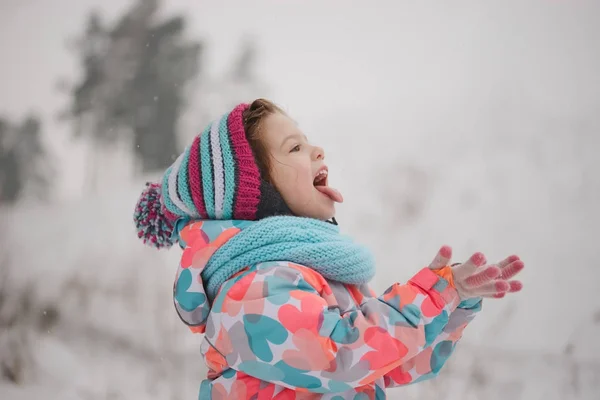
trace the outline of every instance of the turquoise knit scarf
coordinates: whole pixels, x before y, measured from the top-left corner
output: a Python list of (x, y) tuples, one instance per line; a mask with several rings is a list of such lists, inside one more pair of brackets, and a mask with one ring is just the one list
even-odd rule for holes
[(244, 268), (261, 262), (278, 261), (287, 261), (303, 265), (314, 270), (327, 279), (349, 284), (360, 284), (368, 282), (375, 274), (374, 260), (371, 254), (366, 248), (355, 243), (348, 237), (341, 235), (337, 226), (329, 223), (309, 218), (286, 216), (276, 216), (267, 218), (241, 226), (242, 230), (214, 253), (201, 274), (209, 298), (213, 299), (222, 284)]

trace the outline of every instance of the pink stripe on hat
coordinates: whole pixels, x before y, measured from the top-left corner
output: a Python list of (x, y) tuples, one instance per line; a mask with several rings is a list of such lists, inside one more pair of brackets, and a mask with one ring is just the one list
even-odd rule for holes
[(243, 112), (248, 109), (249, 104), (239, 104), (230, 114), (227, 121), (230, 138), (238, 174), (236, 177), (236, 191), (234, 203), (234, 218), (238, 219), (255, 220), (261, 194), (260, 190), (261, 180), (260, 172), (256, 163), (250, 146), (246, 138), (243, 123)]

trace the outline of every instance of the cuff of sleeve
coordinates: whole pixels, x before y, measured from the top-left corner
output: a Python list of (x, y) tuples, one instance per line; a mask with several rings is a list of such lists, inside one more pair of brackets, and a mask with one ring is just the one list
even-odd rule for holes
[(444, 305), (451, 304), (455, 309), (459, 302), (459, 297), (457, 292), (448, 280), (437, 274), (429, 268), (424, 268), (415, 275), (409, 281), (429, 293), (435, 294), (434, 298), (439, 304), (442, 309)]

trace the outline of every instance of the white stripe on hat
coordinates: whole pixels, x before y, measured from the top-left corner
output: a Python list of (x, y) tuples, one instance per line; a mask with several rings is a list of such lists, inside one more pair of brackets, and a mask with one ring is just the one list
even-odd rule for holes
[(168, 189), (169, 197), (176, 207), (180, 209), (188, 215), (194, 215), (185, 204), (178, 196), (177, 189), (177, 178), (183, 159), (185, 152), (181, 153), (172, 166), (171, 172), (168, 178)]
[(219, 135), (219, 126), (222, 118), (226, 118), (227, 114), (220, 119), (213, 122), (210, 133), (213, 167), (214, 187), (215, 215), (216, 219), (221, 219), (223, 215), (224, 195), (225, 188), (224, 185), (224, 173), (222, 156)]

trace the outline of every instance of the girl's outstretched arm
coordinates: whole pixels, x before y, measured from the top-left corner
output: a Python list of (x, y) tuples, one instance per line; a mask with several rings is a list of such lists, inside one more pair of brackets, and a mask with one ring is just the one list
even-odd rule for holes
[[(485, 258), (479, 253), (475, 253), (468, 262), (451, 265), (457, 268), (458, 273), (453, 274), (452, 280), (459, 279), (461, 297), (466, 299), (459, 304), (456, 310), (451, 313), (447, 324), (439, 335), (435, 338), (430, 346), (410, 360), (386, 374), (385, 381), (386, 387), (394, 387), (426, 380), (437, 376), (462, 336), (463, 331), (481, 309), (483, 297), (496, 298), (502, 298), (508, 293), (521, 291), (522, 285), (520, 281), (510, 280), (524, 268), (524, 263), (516, 256), (510, 256), (493, 266), (481, 270), (465, 279), (464, 274), (469, 270), (474, 271), (485, 262)], [(452, 253), (450, 247), (444, 246), (430, 265), (429, 268), (435, 271), (440, 269), (449, 264)], [(418, 379), (412, 379), (417, 375)]]

